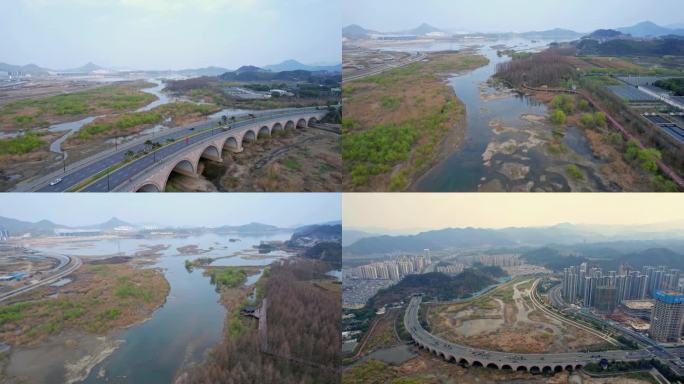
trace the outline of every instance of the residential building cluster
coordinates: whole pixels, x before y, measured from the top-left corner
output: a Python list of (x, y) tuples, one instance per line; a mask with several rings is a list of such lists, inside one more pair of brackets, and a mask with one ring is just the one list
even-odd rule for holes
[(452, 264), (444, 266), (437, 266), (436, 268), (436, 272), (439, 272), (452, 275), (455, 275), (460, 273), (464, 271), (465, 265), (461, 263), (454, 263), (456, 264)]
[[(650, 319), (651, 323), (649, 333), (651, 337), (658, 341), (665, 342), (674, 342), (679, 340), (684, 322), (684, 295), (681, 291), (679, 282), (680, 278), (680, 270), (662, 266), (646, 266), (640, 271), (622, 267), (619, 272), (610, 271), (606, 274), (598, 267), (588, 268), (587, 263), (583, 263), (579, 266), (572, 266), (563, 270), (561, 291), (563, 299), (567, 302), (591, 308), (600, 313), (611, 314), (619, 304), (625, 313), (631, 313), (644, 319), (645, 315), (644, 311), (650, 310)], [(654, 299), (654, 304), (645, 305), (644, 299)]]
[(588, 268), (587, 263), (583, 263), (579, 266), (573, 266), (564, 269), (562, 281), (562, 293), (565, 300), (570, 303), (580, 303), (584, 306), (594, 308), (601, 312), (612, 312), (615, 306), (626, 300), (635, 300), (655, 297), (656, 292), (660, 290), (679, 290), (680, 271), (676, 269), (671, 269), (665, 266), (645, 266), (642, 271), (621, 268), (620, 274), (615, 271), (610, 271), (606, 274), (598, 267)]
[(373, 263), (357, 267), (352, 270), (352, 276), (356, 278), (368, 280), (387, 280), (398, 281), (406, 275), (422, 273), (431, 263), (431, 258), (428, 250), (425, 255), (400, 256), (391, 260)]
[(522, 265), (523, 263), (518, 254), (497, 254), (495, 255), (483, 255), (465, 256), (459, 259), (467, 264), (471, 264), (480, 263), (484, 265), (489, 266), (509, 267)]

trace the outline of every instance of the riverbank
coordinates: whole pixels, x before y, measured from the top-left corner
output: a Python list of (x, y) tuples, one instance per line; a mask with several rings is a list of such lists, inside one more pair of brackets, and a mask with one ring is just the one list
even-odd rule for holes
[[(604, 115), (596, 121), (593, 118), (596, 112), (586, 104), (582, 102), (583, 98), (568, 94), (560, 97), (558, 93), (526, 89), (519, 90), (549, 108), (550, 114), (559, 109), (563, 111), (565, 118), (562, 123), (556, 124), (559, 130), (555, 132), (554, 137), (547, 144), (546, 150), (549, 155), (559, 158), (565, 157), (568, 162), (575, 160), (577, 172), (568, 166), (564, 169), (573, 190), (581, 191), (592, 190), (588, 184), (591, 180), (586, 175), (586, 168), (592, 168), (597, 176), (601, 178), (603, 185), (610, 186), (610, 190), (640, 192), (652, 191), (648, 174), (635, 168), (624, 159), (624, 149), (625, 143), (618, 133), (608, 126)], [(574, 128), (584, 136), (591, 150), (592, 161), (586, 164), (566, 156), (571, 148), (564, 144), (563, 139), (568, 131)], [(558, 108), (562, 100), (567, 100), (564, 108)]]
[[(312, 383), (317, 382), (334, 383), (339, 382), (339, 374), (336, 367), (340, 357), (340, 322), (341, 310), (338, 289), (329, 289), (321, 281), (333, 278), (324, 274), (331, 266), (321, 262), (298, 258), (279, 263), (273, 263), (266, 269), (254, 285), (237, 285), (232, 288), (222, 288), (222, 302), (228, 310), (224, 340), (213, 349), (204, 363), (180, 373), (174, 382), (178, 384), (201, 382), (221, 382), (224, 377), (238, 377), (247, 382), (256, 380), (264, 384)], [(262, 299), (268, 299), (267, 317), (262, 324), (252, 317), (240, 315), (240, 309), (249, 306), (259, 306), (263, 304)], [(251, 300), (245, 295), (256, 287)]]
[(343, 89), (346, 118), (343, 119), (342, 150), (345, 171), (343, 184), (346, 190), (366, 191), (405, 190), (426, 170), (455, 151), (462, 143), (465, 136), (465, 107), (445, 80), (455, 73), (473, 70), (489, 63), (485, 56), (464, 52), (437, 52), (427, 54), (426, 60), (369, 77), (345, 83)]
[[(0, 339), (13, 347), (1, 376), (32, 382), (41, 382), (41, 378), (63, 376), (66, 382), (74, 382), (87, 377), (91, 369), (115, 351), (121, 343), (112, 337), (112, 333), (146, 322), (155, 311), (165, 303), (170, 287), (162, 272), (156, 269), (137, 269), (129, 263), (100, 264), (85, 264), (70, 276), (71, 282), (60, 287), (45, 286), (37, 289), (25, 296), (22, 302), (6, 305), (0, 309)], [(44, 359), (40, 357), (53, 356)]]

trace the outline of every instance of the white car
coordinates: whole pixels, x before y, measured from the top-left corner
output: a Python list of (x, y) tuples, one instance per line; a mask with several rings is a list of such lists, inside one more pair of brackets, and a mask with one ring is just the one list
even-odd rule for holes
[(50, 186), (53, 186), (59, 183), (63, 180), (62, 178), (58, 178), (54, 180), (49, 183)]

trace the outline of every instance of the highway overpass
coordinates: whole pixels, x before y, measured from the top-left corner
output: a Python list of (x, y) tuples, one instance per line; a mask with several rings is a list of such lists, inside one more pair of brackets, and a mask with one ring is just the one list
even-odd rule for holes
[(412, 298), (406, 310), (404, 318), (404, 326), (418, 346), (448, 361), (461, 364), (465, 366), (476, 366), (515, 371), (527, 371), (532, 373), (549, 372), (558, 372), (579, 369), (591, 362), (598, 362), (602, 359), (628, 361), (652, 358), (652, 354), (647, 350), (623, 350), (592, 352), (553, 353), (545, 354), (525, 354), (484, 350), (446, 341), (426, 331), (419, 322), (418, 315), (422, 297), (417, 296)]
[[(69, 165), (66, 172), (55, 172), (17, 188), (16, 191), (60, 192), (78, 189), (82, 191), (97, 192), (138, 190), (131, 183), (134, 178), (166, 171), (159, 163), (167, 164), (177, 158), (181, 163), (183, 159), (191, 160), (189, 164), (184, 162), (174, 167), (176, 171), (191, 174), (197, 169), (195, 159), (200, 157), (219, 161), (224, 148), (233, 151), (241, 151), (243, 140), (256, 140), (275, 131), (307, 126), (311, 123), (319, 120), (329, 112), (326, 107), (311, 107), (309, 108), (294, 108), (257, 113), (251, 116), (245, 115), (238, 121), (230, 123), (230, 127), (217, 127), (217, 120), (209, 121), (191, 125), (151, 138), (151, 141), (164, 146), (129, 162), (114, 170), (110, 170), (127, 161), (127, 152), (139, 153), (149, 148), (141, 141), (114, 151), (100, 154), (74, 165)], [(146, 190), (165, 187), (165, 182), (158, 178), (150, 180), (150, 184), (140, 185)], [(208, 143), (199, 157), (192, 152), (203, 143)], [(63, 181), (52, 185), (49, 184), (58, 177)]]

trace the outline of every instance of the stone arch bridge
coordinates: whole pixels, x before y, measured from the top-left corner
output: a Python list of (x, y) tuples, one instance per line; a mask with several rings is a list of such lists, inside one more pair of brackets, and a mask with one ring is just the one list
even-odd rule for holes
[(511, 353), (484, 350), (454, 343), (444, 340), (430, 333), (423, 328), (418, 319), (418, 312), (422, 297), (413, 297), (405, 313), (404, 325), (417, 346), (447, 361), (456, 363), (464, 366), (483, 367), (505, 370), (530, 372), (531, 373), (547, 373), (577, 370), (591, 362), (598, 362), (603, 359), (629, 361), (652, 358), (651, 354), (646, 350), (622, 350), (595, 352), (532, 354)]
[(276, 132), (301, 129), (319, 121), (328, 113), (328, 109), (308, 109), (288, 111), (274, 115), (233, 124), (232, 129), (223, 129), (219, 128), (207, 133), (203, 139), (189, 144), (182, 141), (174, 144), (179, 148), (161, 159), (156, 159), (124, 183), (117, 187), (116, 191), (135, 192), (159, 192), (164, 191), (169, 178), (173, 172), (192, 177), (197, 177), (199, 164), (201, 159), (207, 159), (220, 162), (224, 151), (242, 152), (244, 143), (257, 141), (270, 136)]

